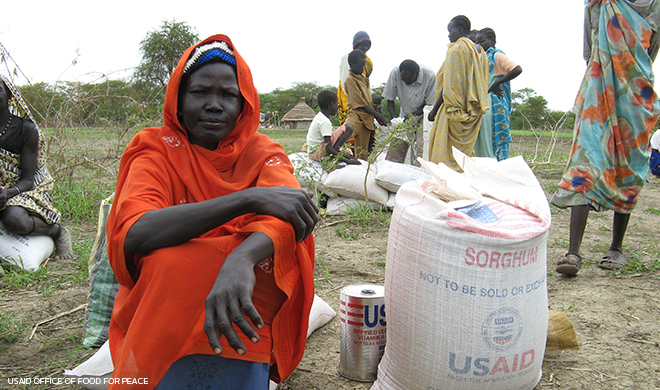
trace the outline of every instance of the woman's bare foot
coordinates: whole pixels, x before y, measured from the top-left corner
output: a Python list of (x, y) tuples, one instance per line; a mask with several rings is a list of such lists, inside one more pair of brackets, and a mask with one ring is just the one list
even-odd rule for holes
[(58, 236), (55, 240), (55, 259), (73, 259), (74, 257), (72, 246), (71, 235), (68, 229), (60, 224), (60, 231)]

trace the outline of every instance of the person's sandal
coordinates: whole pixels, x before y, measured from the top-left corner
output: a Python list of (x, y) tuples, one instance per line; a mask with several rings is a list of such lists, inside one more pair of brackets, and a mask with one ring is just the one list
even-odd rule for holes
[(568, 252), (559, 262), (555, 270), (558, 273), (565, 275), (573, 276), (577, 275), (581, 267), (581, 256), (576, 253), (572, 252)]
[(628, 262), (626, 258), (622, 253), (620, 249), (614, 248), (610, 248), (607, 254), (602, 259), (599, 263), (598, 266), (603, 269), (610, 270), (618, 270), (624, 267)]

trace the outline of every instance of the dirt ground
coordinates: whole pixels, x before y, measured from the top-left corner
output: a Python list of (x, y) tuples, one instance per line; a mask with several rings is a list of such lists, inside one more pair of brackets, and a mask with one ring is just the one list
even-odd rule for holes
[[(553, 209), (553, 218), (548, 241), (548, 281), (549, 311), (565, 311), (575, 327), (581, 350), (546, 353), (543, 368), (543, 377), (536, 389), (659, 389), (660, 383), (660, 270), (649, 271), (644, 269), (660, 262), (659, 229), (660, 223), (660, 180), (652, 177), (643, 189), (638, 206), (632, 217), (625, 242), (625, 254), (637, 264), (636, 269), (618, 274), (597, 268), (597, 262), (607, 251), (611, 234), (612, 213), (591, 214), (582, 248), (585, 263), (578, 277), (566, 277), (554, 273), (554, 263), (566, 252), (569, 217), (569, 210)], [(71, 369), (95, 352), (81, 347), (82, 324), (87, 296), (87, 286), (64, 278), (76, 265), (76, 261), (58, 261), (48, 263), (52, 273), (44, 289), (60, 284), (46, 294), (33, 288), (19, 291), (5, 291), (0, 297), (0, 309), (14, 312), (22, 324), (26, 325), (25, 338), (11, 344), (0, 340), (0, 389), (23, 388), (7, 383), (13, 378), (25, 377), (60, 378), (64, 369)], [(338, 312), (340, 289), (353, 283), (384, 283), (388, 225), (375, 226), (372, 231), (344, 237), (339, 235), (345, 217), (329, 217), (321, 222), (315, 232), (317, 247), (317, 294)], [(279, 389), (301, 390), (322, 389), (369, 389), (372, 384), (352, 381), (339, 376), (340, 337), (339, 316), (310, 335), (304, 359), (292, 376), (280, 385)], [(540, 181), (550, 197), (556, 178), (541, 177)], [(75, 238), (96, 230), (95, 225), (73, 228)], [(66, 385), (26, 386), (30, 389), (67, 389)]]

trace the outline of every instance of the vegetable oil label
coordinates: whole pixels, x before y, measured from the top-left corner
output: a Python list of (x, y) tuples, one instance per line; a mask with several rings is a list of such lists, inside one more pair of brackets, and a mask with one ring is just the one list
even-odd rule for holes
[(345, 287), (340, 291), (340, 374), (352, 380), (368, 382), (375, 380), (379, 363), (383, 355), (386, 342), (386, 318), (384, 300), (384, 286), (369, 284), (358, 284)]

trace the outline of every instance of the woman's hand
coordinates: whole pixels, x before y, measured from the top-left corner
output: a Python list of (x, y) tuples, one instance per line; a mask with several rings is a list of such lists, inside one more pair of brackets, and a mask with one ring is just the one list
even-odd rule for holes
[(250, 191), (249, 197), (253, 200), (253, 211), (258, 214), (266, 215), (270, 215), (292, 224), (296, 235), (296, 239), (301, 242), (310, 235), (319, 219), (318, 212), (318, 207), (308, 193), (301, 189), (286, 187), (253, 187), (245, 191)]
[(429, 113), (427, 118), (429, 122), (434, 122), (436, 117), (437, 113), (438, 110), (434, 107), (435, 108), (431, 109)]
[(390, 121), (383, 115), (379, 113), (375, 117), (378, 123), (383, 126), (389, 124)]
[(259, 342), (259, 336), (253, 325), (260, 330), (263, 326), (263, 320), (251, 301), (255, 282), (254, 266), (273, 254), (274, 248), (272, 241), (265, 233), (255, 232), (245, 239), (225, 260), (214, 285), (205, 302), (206, 310), (204, 329), (211, 347), (216, 355), (222, 354), (223, 350), (219, 339), (224, 335), (227, 339), (228, 344), (240, 355), (245, 354), (246, 348), (233, 326), (233, 322), (254, 343)]
[(503, 94), (503, 92), (501, 89), (500, 84), (496, 83), (495, 83), (489, 88), (488, 92), (492, 92), (493, 93), (500, 98), (502, 98)]

